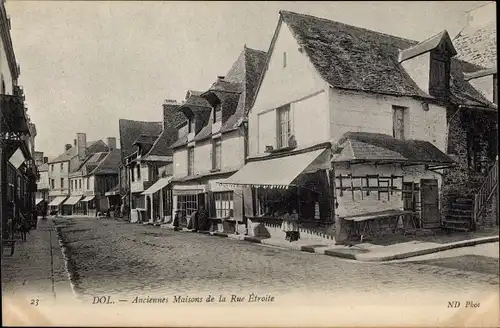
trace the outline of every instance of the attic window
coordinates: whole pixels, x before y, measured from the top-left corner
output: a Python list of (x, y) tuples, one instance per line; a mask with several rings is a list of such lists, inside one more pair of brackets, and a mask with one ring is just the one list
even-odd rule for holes
[(287, 65), (287, 53), (285, 52), (283, 52), (283, 67), (284, 69)]
[(219, 104), (218, 104), (214, 107), (213, 116), (213, 123), (220, 122), (221, 120), (222, 115), (220, 114), (222, 113), (221, 109), (221, 105)]
[(195, 131), (195, 120), (196, 119), (193, 118), (189, 119), (188, 126), (188, 133), (196, 132)]

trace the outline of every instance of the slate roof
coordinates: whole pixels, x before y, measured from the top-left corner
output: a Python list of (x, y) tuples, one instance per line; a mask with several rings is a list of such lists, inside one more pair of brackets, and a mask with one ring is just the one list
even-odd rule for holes
[(450, 165), (454, 163), (452, 159), (441, 151), (430, 142), (418, 140), (400, 140), (388, 135), (378, 133), (356, 132), (347, 132), (342, 136), (333, 150), (334, 154), (333, 162), (379, 161), (428, 164), (441, 165)]
[[(305, 52), (322, 78), (333, 87), (378, 93), (417, 97), (431, 98), (428, 94), (424, 93), (411, 78), (399, 63), (398, 59), (400, 50), (413, 48), (410, 53), (415, 51), (420, 52), (432, 46), (445, 32), (438, 34), (422, 43), (321, 18), (287, 11), (280, 11), (281, 18), (289, 27), (294, 37)], [(463, 78), (463, 72), (458, 71), (463, 67), (468, 66), (466, 62), (451, 58), (451, 84), (452, 100), (464, 105), (471, 104), (485, 106), (491, 106), (491, 102), (486, 99)]]
[(455, 38), (453, 42), (458, 53), (457, 58), (464, 60), (483, 67), (484, 68), (491, 68), (496, 67), (497, 59), (496, 21), (491, 21), (491, 22), (478, 26), (469, 26), (462, 30)]
[(128, 156), (133, 153), (136, 149), (134, 142), (142, 135), (158, 137), (162, 131), (163, 122), (157, 122), (137, 121), (124, 119), (120, 119), (119, 122), (120, 142), (120, 146), (122, 154), (122, 159)]
[(427, 96), (409, 76), (403, 68), (397, 61), (400, 49), (405, 49), (417, 44), (418, 42), (405, 39), (317, 17), (285, 11), (280, 11), (282, 19), (288, 26), (300, 45), (303, 49), (322, 78), (333, 87), (388, 94), (412, 96)]
[[(78, 155), (77, 152), (77, 148), (76, 146), (72, 146), (72, 147), (53, 159), (48, 162), (50, 163), (54, 163), (66, 161), (70, 161), (73, 158)], [(87, 154), (93, 154), (98, 152), (107, 151), (108, 151), (108, 147), (107, 146), (102, 140), (97, 140), (99, 141), (91, 141), (86, 143), (87, 145)]]
[(98, 165), (92, 173), (93, 174), (97, 175), (112, 174), (119, 174), (119, 165), (121, 162), (121, 151), (118, 149), (107, 153), (105, 157), (101, 159)]
[(451, 62), (450, 73), (451, 76), (450, 81), (451, 101), (457, 104), (473, 106), (489, 107), (496, 108), (496, 106), (486, 98), (476, 89), (469, 83), (466, 80), (465, 74), (477, 71), (481, 69), (479, 66), (460, 60), (452, 58)]

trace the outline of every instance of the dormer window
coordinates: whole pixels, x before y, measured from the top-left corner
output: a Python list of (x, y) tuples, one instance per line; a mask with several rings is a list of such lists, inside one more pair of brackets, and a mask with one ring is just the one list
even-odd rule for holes
[(213, 123), (215, 123), (220, 122), (222, 118), (222, 114), (221, 105), (219, 104), (215, 106), (213, 110)]
[(195, 120), (194, 118), (190, 118), (188, 124), (188, 133), (192, 133), (195, 132)]

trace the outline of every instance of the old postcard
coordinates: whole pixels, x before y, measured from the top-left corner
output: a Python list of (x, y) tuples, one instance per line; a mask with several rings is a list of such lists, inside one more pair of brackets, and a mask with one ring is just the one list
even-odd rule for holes
[(30, 1), (0, 0), (0, 124), (0, 208), (2, 247), (2, 322), (8, 326), (305, 327), (499, 327), (499, 272), (498, 151), (496, 3), (491, 1), (421, 2), (310, 2)]

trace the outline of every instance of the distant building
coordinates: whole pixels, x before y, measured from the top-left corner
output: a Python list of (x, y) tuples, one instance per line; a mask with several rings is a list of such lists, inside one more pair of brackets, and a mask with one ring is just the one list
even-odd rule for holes
[(43, 156), (45, 154), (42, 152), (38, 152), (38, 150), (35, 154), (35, 163), (38, 169), (39, 174), (38, 176), (37, 183), (36, 200), (35, 202), (37, 206), (43, 201), (48, 203), (49, 199), (49, 186), (48, 163), (48, 158)]
[[(73, 142), (73, 144), (66, 144), (64, 147), (64, 152), (58, 156), (48, 161), (49, 187), (49, 194), (50, 206), (53, 209), (59, 208), (70, 195), (70, 173), (74, 173), (78, 169), (88, 156), (100, 152), (107, 152), (110, 146), (101, 140), (91, 142), (87, 142), (85, 133), (77, 133), (76, 138)], [(114, 138), (108, 138), (111, 143)]]

